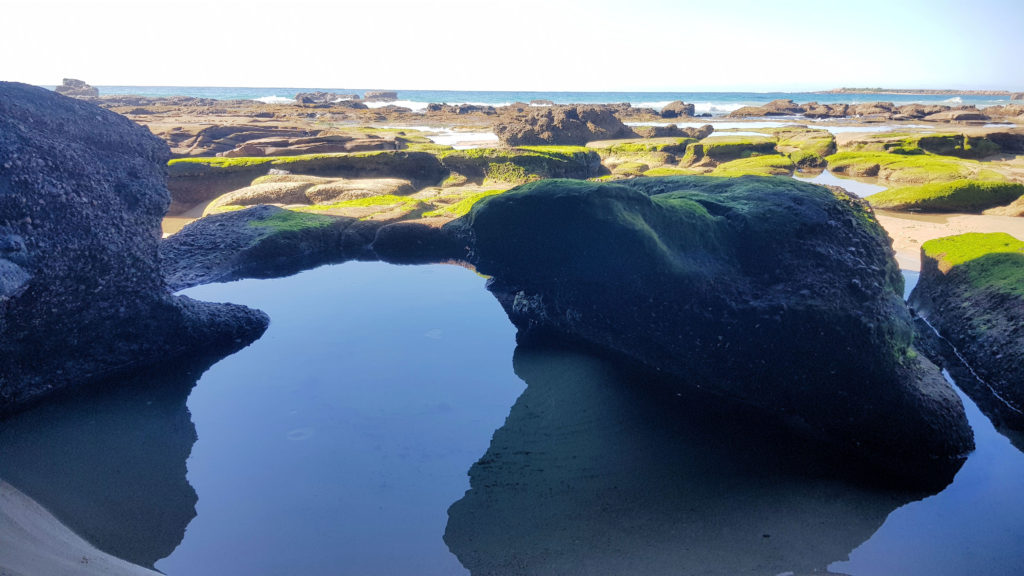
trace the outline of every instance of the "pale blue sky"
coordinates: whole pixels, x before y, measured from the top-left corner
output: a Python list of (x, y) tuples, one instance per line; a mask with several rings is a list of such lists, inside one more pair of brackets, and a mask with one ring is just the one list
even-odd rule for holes
[(126, 1), (0, 0), (0, 79), (52, 85), (69, 75), (100, 85), (182, 85), (495, 90), (792, 90), (863, 86), (1024, 90), (1024, 0), (920, 1), (709, 0), (701, 2), (650, 0), (612, 1), (523, 0), (512, 2), (453, 0), (421, 1), (210, 0)]

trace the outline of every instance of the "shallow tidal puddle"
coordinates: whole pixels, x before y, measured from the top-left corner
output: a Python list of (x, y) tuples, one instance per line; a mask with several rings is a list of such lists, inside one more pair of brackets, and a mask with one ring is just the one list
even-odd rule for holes
[(933, 496), (872, 489), (841, 480), (784, 432), (713, 398), (669, 395), (647, 385), (651, 375), (569, 347), (515, 346), (514, 329), (480, 277), (463, 268), (352, 262), (310, 270), (288, 278), (201, 286), (185, 292), (194, 298), (244, 303), (268, 311), (273, 321), (263, 338), (199, 375), (206, 365), (24, 413), (0, 426), (0, 474), (96, 544), (175, 576), (238, 574), (570, 574), (801, 574), (827, 570), (854, 575), (1020, 575), (1024, 570), (1024, 457), (965, 399), (978, 447), (949, 487)]

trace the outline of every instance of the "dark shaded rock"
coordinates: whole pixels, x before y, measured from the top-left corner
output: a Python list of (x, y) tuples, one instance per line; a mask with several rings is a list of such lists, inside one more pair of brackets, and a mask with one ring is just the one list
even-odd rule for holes
[(170, 295), (160, 273), (157, 252), (161, 219), (170, 201), (163, 179), (169, 154), (166, 144), (124, 117), (43, 89), (20, 84), (0, 83), (0, 236), (3, 240), (6, 287), (0, 306), (0, 413), (12, 411), (60, 391), (202, 350), (233, 347), (257, 338), (267, 326), (265, 314), (240, 306), (199, 302)]
[(79, 98), (95, 98), (99, 96), (99, 92), (97, 88), (91, 86), (83, 81), (75, 79), (70, 79), (64, 78), (61, 85), (56, 87), (55, 91), (60, 94), (70, 97)]
[(395, 91), (371, 90), (365, 92), (363, 99), (364, 101), (379, 102), (383, 102), (394, 101), (398, 99), (397, 92)]
[(1015, 93), (1011, 95), (1011, 100), (1024, 100), (1024, 93)]
[(464, 226), (477, 270), (494, 278), (489, 285), (526, 341), (554, 332), (619, 352), (678, 377), (681, 384), (702, 387), (758, 407), (883, 469), (890, 477), (920, 485), (948, 482), (974, 444), (960, 401), (933, 365), (912, 352), (910, 318), (902, 297), (902, 279), (886, 235), (863, 202), (827, 189), (782, 178), (638, 178), (619, 185), (550, 180), (528, 185), (481, 201), (458, 226)]
[(574, 106), (534, 107), (521, 114), (514, 115), (495, 126), (495, 132), (503, 144), (514, 146), (527, 145), (582, 145), (589, 141), (598, 140), (635, 137), (635, 132), (620, 121), (615, 115), (616, 105), (602, 106)]
[(1009, 425), (1024, 431), (1024, 243), (1007, 234), (985, 234), (971, 233), (929, 241), (922, 244), (922, 266), (920, 279), (909, 299), (910, 305), (956, 347), (994, 396), (1006, 406), (1004, 413), (1016, 414)]
[(711, 135), (714, 131), (714, 126), (710, 124), (706, 124), (699, 127), (691, 127), (683, 128), (682, 130), (685, 136), (698, 139), (698, 140), (703, 139)]
[(638, 137), (645, 138), (683, 137), (686, 137), (686, 133), (675, 124), (666, 124), (655, 126), (637, 126), (632, 129)]
[(660, 115), (664, 118), (691, 117), (695, 114), (695, 106), (692, 104), (688, 104), (681, 101), (673, 101), (662, 108)]

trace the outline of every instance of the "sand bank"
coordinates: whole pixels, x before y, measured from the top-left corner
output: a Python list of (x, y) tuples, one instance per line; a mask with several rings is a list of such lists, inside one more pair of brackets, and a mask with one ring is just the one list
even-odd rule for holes
[(1003, 216), (963, 214), (924, 214), (875, 210), (879, 222), (892, 238), (897, 260), (902, 269), (920, 271), (920, 247), (923, 242), (936, 238), (973, 232), (989, 233), (994, 232), (1004, 232), (1020, 239), (1024, 239), (1024, 218)]
[(97, 549), (75, 534), (33, 500), (5, 482), (0, 481), (0, 576), (33, 576), (37, 575), (56, 576), (162, 576), (157, 572), (146, 569), (111, 556)]

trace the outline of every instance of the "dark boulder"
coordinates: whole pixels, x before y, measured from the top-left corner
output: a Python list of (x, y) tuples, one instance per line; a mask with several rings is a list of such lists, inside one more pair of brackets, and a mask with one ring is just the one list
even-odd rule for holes
[(295, 101), (300, 104), (329, 104), (341, 101), (355, 101), (359, 100), (359, 94), (342, 94), (329, 92), (317, 91), (318, 92), (300, 93), (296, 94)]
[(1014, 428), (1024, 430), (1024, 242), (1004, 233), (990, 234), (970, 233), (925, 242), (922, 246), (922, 265), (920, 279), (909, 300), (910, 304), (956, 347), (996, 399), (1009, 409), (1003, 412), (1016, 416), (1008, 423)]
[(71, 97), (80, 98), (95, 98), (99, 96), (98, 89), (81, 80), (64, 78), (61, 86), (56, 86), (55, 91), (60, 94)]
[(913, 352), (911, 319), (902, 298), (902, 279), (887, 237), (865, 203), (837, 191), (780, 178), (738, 178), (676, 177), (639, 179), (613, 184), (552, 180), (530, 184), (480, 202), (460, 225), (471, 249), (471, 260), (480, 272), (493, 277), (490, 287), (526, 340), (551, 334), (567, 336), (619, 352), (675, 376), (683, 386), (696, 386), (754, 405), (854, 456), (872, 462), (892, 478), (918, 484), (947, 483), (974, 444), (960, 400), (932, 364)]
[(237, 305), (205, 303), (170, 295), (161, 276), (157, 253), (161, 220), (170, 202), (165, 183), (166, 164), (170, 154), (166, 144), (126, 118), (87, 103), (67, 98), (47, 90), (21, 84), (0, 83), (0, 272), (0, 413), (13, 411), (54, 393), (200, 351), (235, 348), (258, 337), (268, 324), (265, 314)]
[(663, 107), (660, 113), (661, 117), (664, 118), (690, 117), (694, 116), (695, 110), (694, 104), (688, 104), (681, 101), (673, 101)]
[(600, 140), (636, 137), (636, 133), (615, 116), (615, 109), (625, 109), (620, 105), (612, 105), (594, 106), (581, 105), (577, 106), (532, 107), (523, 113), (513, 115), (495, 126), (495, 133), (504, 144), (512, 146), (531, 145), (582, 145), (594, 140)]

